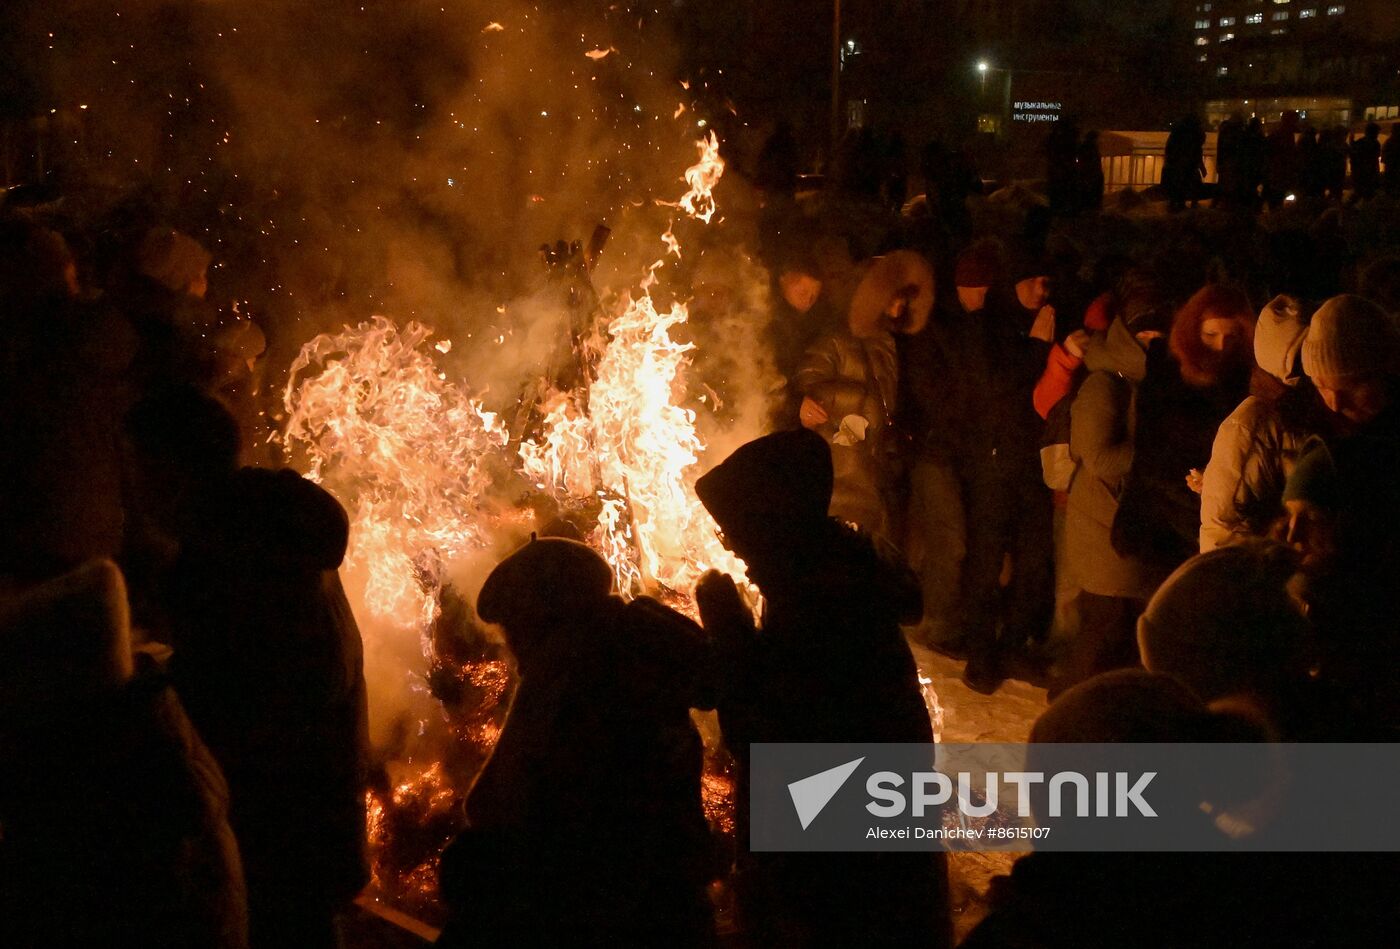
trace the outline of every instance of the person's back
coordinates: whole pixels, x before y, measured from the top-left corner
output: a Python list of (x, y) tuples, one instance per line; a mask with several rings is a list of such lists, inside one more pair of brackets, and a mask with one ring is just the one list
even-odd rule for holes
[(1382, 148), (1379, 139), (1379, 126), (1374, 123), (1369, 123), (1362, 138), (1354, 140), (1350, 143), (1349, 150), (1353, 187), (1357, 198), (1365, 199), (1373, 196), (1379, 188), (1381, 181), (1380, 161)]
[[(747, 827), (748, 745), (758, 741), (929, 742), (933, 736), (915, 667), (898, 627), (919, 617), (919, 594), (912, 576), (884, 562), (865, 539), (824, 517), (832, 481), (829, 453), (811, 432), (782, 432), (749, 443), (697, 482), (697, 493), (766, 600), (762, 628), (756, 629), (732, 582), (714, 572), (703, 577), (696, 594), (707, 633), (715, 642), (731, 675), (718, 707), (727, 742), (739, 763), (740, 834)], [(852, 945), (950, 945), (946, 864), (941, 854), (761, 854), (741, 852), (736, 883), (743, 923), (757, 944), (801, 946)]]
[(331, 938), (336, 913), (368, 882), (364, 800), (368, 762), (367, 708), (360, 634), (337, 574), (347, 548), (349, 525), (345, 511), (328, 492), (293, 471), (235, 467), (240, 443), (236, 423), (215, 399), (182, 387), (147, 397), (130, 412), (125, 426), (132, 453), (132, 495), (149, 521), (178, 547), (175, 559), (161, 570), (156, 592), (168, 624), (172, 679), (193, 720), (226, 773), (232, 796), (231, 820), (244, 859), (253, 942), (266, 946), (299, 940), (311, 945)]
[(210, 501), (205, 530), (187, 539), (168, 583), (172, 620), (172, 676), (192, 718), (227, 773), (233, 797), (232, 820), (244, 857), (249, 884), (254, 939), (262, 943), (303, 913), (332, 914), (367, 882), (364, 796), (368, 763), (367, 713), (361, 637), (337, 573), (347, 545), (348, 525), (344, 511), (327, 492), (292, 471), (244, 468)]
[[(443, 943), (458, 946), (477, 936), (527, 941), (532, 937), (553, 944), (704, 945), (714, 928), (703, 890), (716, 871), (700, 800), (701, 746), (688, 709), (711, 707), (706, 643), (696, 624), (647, 597), (626, 604), (610, 594), (612, 572), (597, 554), (570, 540), (535, 539), (499, 566), (484, 585), (477, 607), (483, 619), (502, 625), (521, 678), (500, 741), (469, 793), (466, 808), (470, 825), (444, 856), (442, 890), (454, 917)], [(499, 897), (482, 901), (474, 881), (489, 878)], [(521, 606), (525, 596), (548, 601)]]

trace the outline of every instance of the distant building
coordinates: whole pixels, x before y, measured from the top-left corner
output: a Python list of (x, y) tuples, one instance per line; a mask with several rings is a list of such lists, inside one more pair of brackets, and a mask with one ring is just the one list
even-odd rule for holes
[(1234, 112), (1275, 122), (1283, 111), (1297, 110), (1310, 125), (1349, 125), (1368, 119), (1395, 119), (1400, 112), (1400, 0), (1191, 0), (1180, 3), (1178, 16), (1189, 21), (1192, 52), (1205, 100), (1205, 119), (1214, 127)]

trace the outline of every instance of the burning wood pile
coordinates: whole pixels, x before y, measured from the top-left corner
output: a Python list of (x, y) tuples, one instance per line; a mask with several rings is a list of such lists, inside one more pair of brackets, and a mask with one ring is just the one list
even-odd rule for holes
[[(384, 315), (308, 342), (292, 365), (284, 398), (287, 418), (282, 438), (290, 454), (345, 505), (353, 521), (345, 577), (364, 636), (372, 710), (392, 723), (374, 736), (383, 757), (383, 781), (369, 791), (369, 832), (376, 886), (389, 903), (424, 918), (433, 919), (438, 856), (460, 823), (461, 803), (499, 736), (512, 686), (508, 655), (481, 624), (452, 578), (470, 575), (531, 532), (575, 534), (599, 551), (613, 568), (621, 597), (650, 593), (692, 614), (691, 590), (708, 568), (742, 576), (744, 565), (725, 549), (692, 490), (704, 448), (687, 379), (693, 345), (672, 335), (689, 318), (684, 302), (659, 303), (652, 295), (668, 257), (682, 254), (673, 223), (660, 238), (664, 251), (610, 313), (602, 312), (586, 282), (589, 262), (568, 247), (555, 258), (569, 267), (568, 324), (570, 372), (554, 367), (524, 398), (513, 427), (485, 408), (481, 395), (440, 369), (432, 353), (448, 353), (454, 343), (417, 322), (400, 326)], [(684, 173), (689, 190), (670, 206), (705, 224), (717, 213), (712, 191), (725, 170), (714, 134), (698, 143), (699, 160)], [(710, 749), (704, 783), (706, 814), (715, 829), (732, 836), (733, 784), (713, 726), (702, 726)]]

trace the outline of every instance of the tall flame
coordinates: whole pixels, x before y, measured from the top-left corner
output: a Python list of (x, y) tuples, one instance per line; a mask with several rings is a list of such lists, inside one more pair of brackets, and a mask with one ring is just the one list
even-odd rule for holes
[[(677, 342), (670, 333), (689, 318), (685, 304), (676, 301), (663, 311), (650, 296), (665, 256), (647, 268), (635, 295), (627, 295), (624, 309), (609, 321), (585, 415), (574, 400), (562, 396), (546, 415), (541, 438), (521, 445), (522, 472), (556, 495), (582, 499), (595, 492), (603, 505), (598, 527), (590, 539), (613, 566), (621, 593), (630, 596), (651, 581), (684, 600), (702, 573), (711, 568), (742, 575), (744, 564), (724, 549), (693, 490), (703, 443), (697, 432), (695, 412), (686, 407), (685, 374), (693, 344)], [(717, 209), (712, 192), (725, 170), (714, 132), (697, 144), (701, 159), (684, 174), (690, 190), (672, 206), (682, 208), (692, 217), (708, 224)], [(679, 241), (670, 225), (660, 239), (668, 254), (680, 257)]]
[(292, 365), (283, 400), (288, 417), (284, 438), (288, 448), (306, 455), (308, 477), (325, 483), (349, 511), (352, 521), (346, 571), (363, 577), (363, 604), (374, 617), (400, 627), (426, 632), (436, 615), (439, 565), (487, 543), (483, 523), (475, 516), (490, 481), (484, 462), (507, 444), (506, 428), (462, 389), (447, 380), (423, 348), (432, 331), (415, 321), (401, 329), (383, 316), (336, 334), (322, 334), (305, 345)]

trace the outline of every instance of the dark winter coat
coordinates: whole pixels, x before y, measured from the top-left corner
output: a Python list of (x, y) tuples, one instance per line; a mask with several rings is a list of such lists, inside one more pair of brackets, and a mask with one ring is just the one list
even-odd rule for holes
[(242, 851), (255, 916), (261, 900), (296, 900), (332, 907), (353, 897), (366, 883), (365, 804), (368, 740), (362, 642), (337, 572), (347, 548), (348, 523), (344, 510), (326, 491), (292, 471), (245, 468), (207, 498), (197, 535), (185, 541), (169, 582), (174, 682), (194, 721), (227, 774), (232, 797), (231, 819)]
[(167, 946), (239, 949), (248, 945), (247, 903), (237, 847), (228, 822), (229, 794), (223, 775), (155, 663), (132, 653), (125, 592), (119, 571), (108, 561), (94, 561), (80, 570), (30, 591), (19, 601), (0, 599), (0, 890), (0, 941), (9, 946)]
[(973, 439), (975, 420), (983, 407), (976, 388), (976, 374), (972, 365), (976, 314), (968, 315), (954, 299), (944, 301), (936, 307), (928, 325), (919, 333), (898, 339), (899, 370), (898, 425), (903, 440), (917, 459), (949, 464), (965, 456)]
[(1028, 333), (1036, 314), (1023, 308), (1010, 288), (990, 295), (985, 310), (969, 315), (970, 332), (966, 363), (974, 400), (971, 429), (964, 463), (977, 471), (992, 471), (1036, 484), (1040, 483), (1039, 452), (1043, 421), (1034, 409), (1033, 392), (1048, 359), (1051, 343), (1029, 337)]
[(563, 619), (540, 642), (515, 643), (521, 680), (500, 740), (466, 800), (470, 825), (444, 856), (441, 890), (462, 925), (449, 927), (442, 945), (475, 945), (482, 938), (593, 945), (702, 944), (713, 930), (704, 888), (718, 872), (701, 798), (702, 747), (688, 710), (713, 707), (708, 649), (700, 630), (692, 621), (646, 597), (625, 605), (615, 597), (585, 614)]

